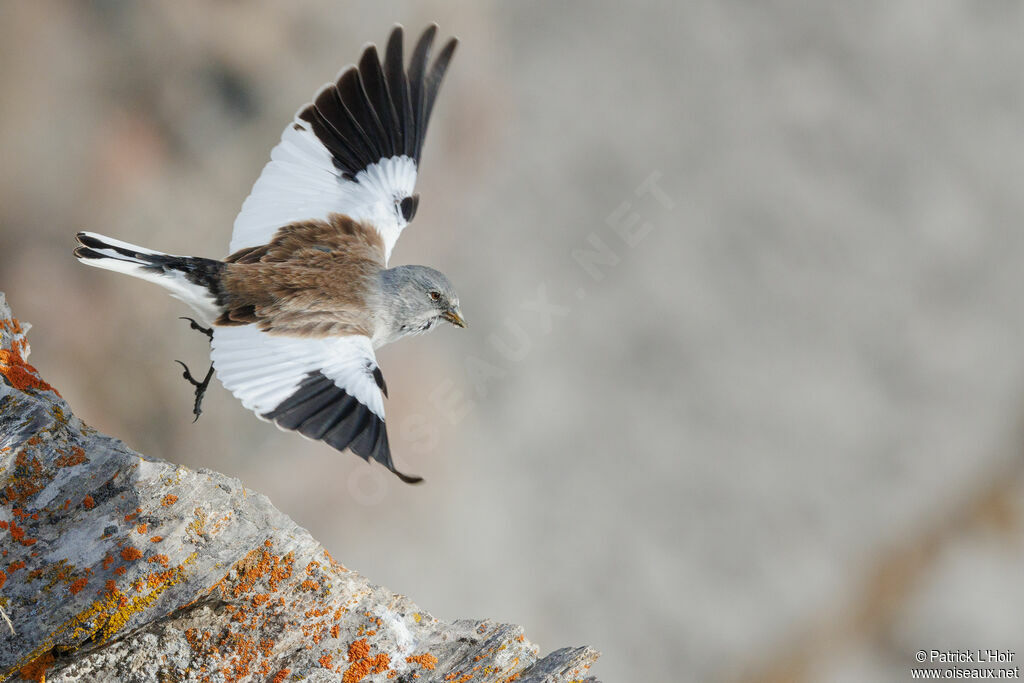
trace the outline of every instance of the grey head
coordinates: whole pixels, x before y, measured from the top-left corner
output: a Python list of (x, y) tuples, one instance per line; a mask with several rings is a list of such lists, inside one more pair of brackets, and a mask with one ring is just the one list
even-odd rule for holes
[(380, 327), (375, 335), (375, 340), (382, 344), (387, 343), (403, 336), (425, 332), (431, 329), (439, 322), (446, 321), (459, 327), (466, 327), (459, 305), (459, 298), (447, 277), (435, 269), (424, 266), (408, 265), (382, 270), (380, 274), (381, 298), (378, 304), (378, 319)]

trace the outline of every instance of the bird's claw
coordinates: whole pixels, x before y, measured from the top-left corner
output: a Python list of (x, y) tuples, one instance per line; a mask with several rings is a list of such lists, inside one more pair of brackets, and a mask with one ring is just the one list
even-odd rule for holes
[(214, 368), (212, 363), (203, 381), (197, 381), (192, 375), (189, 369), (183, 361), (176, 360), (184, 369), (183, 376), (189, 383), (195, 387), (195, 398), (193, 410), (195, 417), (193, 422), (197, 421), (202, 412), (201, 407), (202, 401), (213, 374)]
[(179, 317), (179, 319), (184, 320), (189, 320), (191, 329), (196, 330), (201, 332), (205, 335), (212, 341), (213, 336), (213, 332), (212, 328), (207, 328), (202, 326), (198, 323), (191, 317)]
[[(192, 375), (188, 367), (181, 360), (176, 360), (184, 369), (183, 377), (191, 384), (195, 387), (195, 398), (193, 412), (195, 416), (193, 422), (197, 421), (202, 412), (201, 407), (202, 401), (211, 379), (214, 368), (212, 363), (203, 381), (197, 381)], [(191, 329), (199, 331), (205, 335), (212, 341), (213, 336), (213, 332), (212, 328), (203, 327), (191, 317), (180, 317), (180, 319), (189, 321)]]

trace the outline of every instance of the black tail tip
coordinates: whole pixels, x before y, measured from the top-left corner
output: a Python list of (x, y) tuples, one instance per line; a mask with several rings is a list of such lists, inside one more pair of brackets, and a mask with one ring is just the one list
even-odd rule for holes
[(103, 259), (108, 257), (88, 247), (83, 247), (81, 246), (74, 249), (74, 257), (81, 259)]
[(75, 235), (78, 242), (86, 247), (91, 247), (95, 249), (103, 248), (109, 246), (85, 232), (80, 231)]

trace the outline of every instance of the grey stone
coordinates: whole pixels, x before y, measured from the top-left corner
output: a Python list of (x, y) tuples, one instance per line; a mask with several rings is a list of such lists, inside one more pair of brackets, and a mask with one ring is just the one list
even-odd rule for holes
[(556, 682), (582, 680), (599, 653), (589, 647), (563, 648), (543, 658), (518, 626), (476, 620), (440, 621), (410, 601), (344, 567), (302, 528), (238, 480), (207, 470), (196, 471), (136, 453), (118, 440), (95, 431), (73, 415), (69, 405), (27, 363), (26, 325), (17, 324), (0, 292), (0, 532), (3, 566), (0, 605), (10, 624), (0, 624), (0, 682), (16, 677), (69, 683), (73, 681), (365, 681)]

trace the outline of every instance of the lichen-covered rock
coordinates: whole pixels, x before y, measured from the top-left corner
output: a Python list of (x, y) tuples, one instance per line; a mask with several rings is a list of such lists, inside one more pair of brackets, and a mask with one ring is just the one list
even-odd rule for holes
[(73, 416), (68, 406), (27, 362), (26, 325), (17, 324), (0, 292), (0, 606), (10, 625), (0, 620), (0, 682), (12, 679), (63, 681), (365, 681), (579, 681), (599, 653), (587, 647), (561, 649), (542, 659), (519, 627), (485, 621), (440, 622), (406, 598), (374, 584), (339, 563), (304, 530), (239, 481), (207, 470), (195, 471), (133, 452), (119, 441), (96, 432)]

